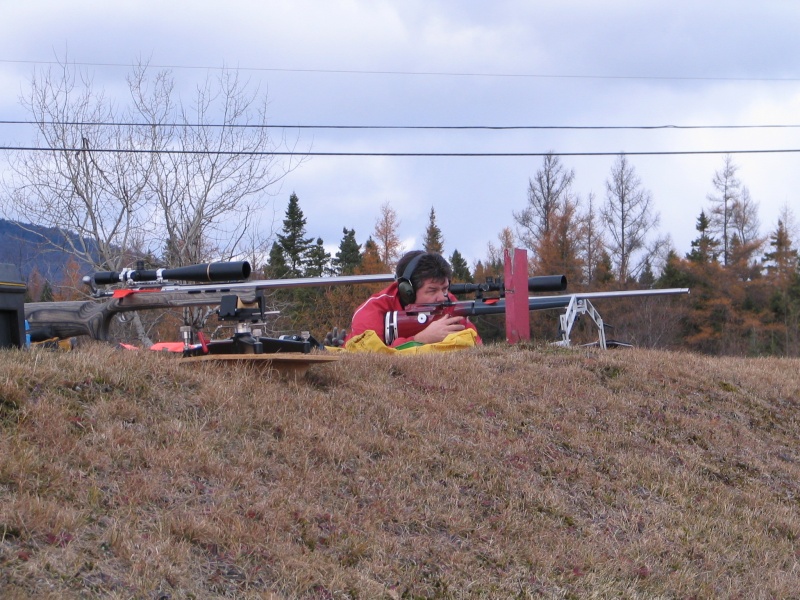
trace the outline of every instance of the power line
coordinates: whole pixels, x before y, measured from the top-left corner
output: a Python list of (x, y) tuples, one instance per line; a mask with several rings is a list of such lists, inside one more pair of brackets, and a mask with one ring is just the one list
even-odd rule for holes
[(199, 128), (203, 127), (216, 128), (302, 129), (375, 130), (719, 130), (750, 129), (783, 129), (800, 128), (800, 124), (755, 124), (733, 125), (675, 125), (671, 124), (655, 125), (340, 125), (318, 124), (237, 124), (203, 123), (156, 123), (134, 122), (73, 121), (0, 120), (0, 125), (44, 125), (90, 127), (96, 126), (145, 127), (172, 127)]
[[(187, 65), (145, 65), (152, 68), (163, 69), (202, 70), (225, 70), (259, 72), (326, 74), (373, 75), (479, 78), (510, 78), (547, 79), (624, 80), (681, 81), (756, 82), (776, 82), (780, 83), (800, 81), (799, 77), (752, 77), (711, 77), (689, 76), (659, 76), (567, 74), (527, 73), (501, 73), (429, 71), (381, 70), (299, 68), (264, 67), (238, 67)], [(71, 61), (64, 63), (57, 61), (19, 60), (4, 60), (0, 59), (0, 63), (92, 67), (131, 68), (141, 66), (136, 64)]]
[(179, 150), (123, 149), (101, 148), (95, 149), (10, 146), (0, 146), (0, 151), (86, 152), (96, 153), (145, 154), (238, 156), (294, 156), (339, 157), (438, 157), (470, 158), (475, 157), (543, 157), (548, 156), (571, 157), (599, 157), (624, 155), (629, 156), (665, 156), (698, 155), (751, 154), (783, 154), (800, 153), (800, 149), (769, 149), (721, 150), (659, 151), (570, 152), (477, 152), (473, 153), (461, 152), (321, 152), (316, 151), (304, 152), (278, 151), (239, 151)]

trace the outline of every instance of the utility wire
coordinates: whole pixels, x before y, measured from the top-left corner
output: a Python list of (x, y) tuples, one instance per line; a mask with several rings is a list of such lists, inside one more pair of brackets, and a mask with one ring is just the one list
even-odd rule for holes
[[(711, 77), (689, 76), (646, 76), (612, 75), (560, 74), (526, 73), (500, 73), (428, 71), (374, 70), (260, 67), (239, 67), (184, 65), (145, 65), (152, 68), (163, 69), (202, 70), (225, 70), (238, 71), (328, 74), (381, 75), (439, 77), (502, 78), (558, 79), (615, 80), (693, 81), (750, 82), (799, 82), (800, 78), (796, 77), (779, 78), (775, 77)], [(0, 59), (0, 63), (67, 66), (129, 68), (140, 66), (135, 64), (120, 63), (81, 62), (71, 61), (64, 63), (57, 61), (19, 60), (4, 60)]]
[(382, 130), (584, 130), (697, 130), (710, 129), (714, 130), (737, 129), (783, 129), (800, 128), (800, 124), (756, 124), (734, 125), (576, 125), (403, 125), (371, 125), (269, 124), (169, 123), (68, 121), (1, 120), (0, 120), (0, 125), (32, 125), (79, 126), (87, 127), (97, 126), (146, 127), (227, 128), (294, 129)]
[(305, 152), (277, 151), (248, 151), (170, 150), (93, 148), (56, 148), (44, 147), (0, 146), (0, 151), (23, 151), (108, 153), (192, 155), (231, 156), (235, 155), (246, 156), (297, 156), (338, 157), (507, 157), (542, 157), (549, 156), (572, 157), (596, 157), (625, 155), (630, 156), (708, 155), (731, 154), (779, 154), (800, 153), (800, 149), (699, 150), (691, 151), (641, 151), (627, 152), (623, 151), (603, 152), (501, 152), (494, 153), (484, 152), (469, 153), (465, 152), (322, 152), (315, 151)]

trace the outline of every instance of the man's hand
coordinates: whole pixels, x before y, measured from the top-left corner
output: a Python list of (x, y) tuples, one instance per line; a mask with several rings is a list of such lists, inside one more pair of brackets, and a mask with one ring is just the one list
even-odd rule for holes
[(441, 318), (433, 321), (422, 331), (416, 334), (413, 339), (418, 342), (423, 343), (435, 343), (443, 341), (447, 335), (464, 330), (463, 317), (446, 315)]
[(345, 344), (344, 340), (346, 336), (346, 329), (342, 329), (340, 330), (335, 326), (332, 331), (328, 332), (325, 337), (323, 343), (324, 346), (341, 347)]

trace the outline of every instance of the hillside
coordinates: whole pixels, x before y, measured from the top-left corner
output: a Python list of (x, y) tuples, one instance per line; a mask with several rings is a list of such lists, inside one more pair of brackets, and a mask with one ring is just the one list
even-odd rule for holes
[(800, 590), (800, 364), (797, 360), (720, 358), (645, 350), (608, 351), (501, 345), (452, 354), (412, 357), (349, 355), (333, 365), (314, 367), (302, 381), (288, 382), (241, 368), (186, 367), (169, 357), (91, 346), (69, 353), (3, 351), (0, 357), (0, 595), (4, 598), (541, 598), (797, 598)]
[(68, 245), (65, 236), (56, 229), (29, 224), (20, 225), (18, 222), (0, 219), (0, 263), (12, 264), (18, 267), (23, 277), (27, 279), (35, 267), (44, 278), (54, 284), (60, 282), (64, 276), (67, 263), (72, 255), (66, 251)]

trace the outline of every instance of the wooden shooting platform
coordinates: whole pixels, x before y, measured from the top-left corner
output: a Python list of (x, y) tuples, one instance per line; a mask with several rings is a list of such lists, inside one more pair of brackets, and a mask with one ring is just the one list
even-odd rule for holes
[(304, 376), (311, 365), (333, 362), (339, 359), (338, 355), (326, 354), (279, 353), (269, 353), (267, 354), (221, 354), (182, 358), (179, 360), (184, 364), (195, 364), (205, 362), (211, 362), (222, 365), (244, 364), (253, 365), (267, 371), (275, 370), (280, 376), (287, 378), (296, 378)]

